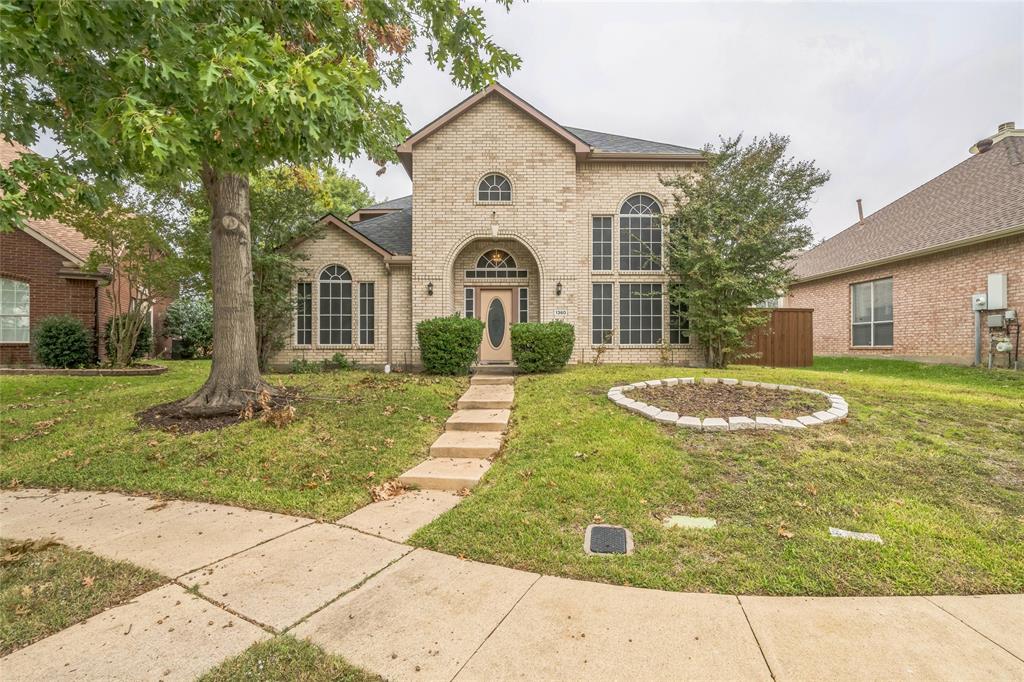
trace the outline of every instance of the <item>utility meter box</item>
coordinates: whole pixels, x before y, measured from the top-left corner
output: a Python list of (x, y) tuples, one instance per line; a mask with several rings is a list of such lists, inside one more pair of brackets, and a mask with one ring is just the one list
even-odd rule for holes
[(990, 273), (987, 279), (987, 308), (991, 310), (1005, 309), (1007, 306), (1007, 277), (1006, 273)]
[(985, 293), (977, 293), (972, 295), (972, 311), (984, 311), (987, 307), (987, 297)]
[(1005, 326), (1005, 320), (1004, 315), (1000, 313), (990, 314), (987, 317), (987, 324), (988, 328), (993, 329), (997, 329), (1001, 328)]

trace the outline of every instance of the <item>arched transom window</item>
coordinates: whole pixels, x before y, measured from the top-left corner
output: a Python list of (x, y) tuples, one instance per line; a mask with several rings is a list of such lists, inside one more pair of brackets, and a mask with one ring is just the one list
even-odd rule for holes
[(662, 243), (661, 206), (654, 198), (644, 194), (637, 194), (628, 198), (621, 207), (619, 214), (620, 269), (632, 271), (657, 271), (662, 269)]
[(476, 268), (467, 270), (465, 274), (467, 278), (525, 278), (528, 274), (526, 269), (518, 269), (514, 257), (506, 251), (499, 249), (493, 249), (481, 255), (476, 264)]
[(341, 265), (330, 265), (321, 272), (319, 279), (319, 343), (327, 345), (347, 345), (352, 343), (352, 279), (350, 273)]
[(480, 181), (478, 188), (478, 200), (482, 202), (507, 202), (511, 201), (511, 184), (507, 177), (500, 174), (489, 174)]

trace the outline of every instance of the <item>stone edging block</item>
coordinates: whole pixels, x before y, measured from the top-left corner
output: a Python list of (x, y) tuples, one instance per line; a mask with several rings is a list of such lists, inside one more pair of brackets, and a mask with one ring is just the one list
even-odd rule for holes
[(709, 384), (718, 384), (751, 388), (758, 387), (768, 390), (797, 391), (824, 396), (829, 400), (830, 408), (812, 414), (799, 416), (795, 419), (779, 419), (761, 416), (752, 417), (740, 416), (699, 418), (670, 411), (628, 397), (628, 392), (639, 389), (698, 384), (694, 377), (640, 381), (625, 385), (615, 386), (608, 390), (607, 397), (618, 406), (642, 415), (657, 422), (700, 431), (718, 431), (803, 429), (847, 418), (850, 408), (843, 397), (817, 389), (790, 385), (782, 385), (729, 378), (704, 377), (698, 383)]

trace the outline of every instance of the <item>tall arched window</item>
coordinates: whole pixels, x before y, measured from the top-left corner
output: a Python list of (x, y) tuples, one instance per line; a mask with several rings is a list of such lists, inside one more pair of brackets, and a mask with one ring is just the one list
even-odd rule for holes
[(476, 264), (476, 268), (467, 270), (465, 274), (467, 278), (486, 278), (490, 279), (499, 278), (525, 278), (528, 274), (526, 269), (518, 269), (514, 257), (509, 253), (500, 249), (493, 249), (481, 255)]
[(478, 200), (482, 202), (507, 202), (511, 201), (511, 184), (507, 177), (500, 174), (489, 174), (480, 181), (478, 188)]
[(644, 194), (637, 194), (628, 198), (621, 207), (619, 214), (620, 266), (620, 270), (639, 271), (657, 271), (662, 269), (662, 248), (661, 205), (653, 198)]
[(321, 272), (319, 279), (319, 343), (327, 345), (347, 345), (352, 343), (352, 279), (349, 272), (341, 265), (330, 265)]

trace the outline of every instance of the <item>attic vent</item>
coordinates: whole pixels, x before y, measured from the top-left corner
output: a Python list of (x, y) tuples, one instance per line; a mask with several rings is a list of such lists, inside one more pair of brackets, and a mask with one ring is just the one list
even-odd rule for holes
[(1013, 121), (1005, 122), (998, 125), (997, 133), (1000, 133), (1012, 131), (1015, 129), (1015, 123)]

